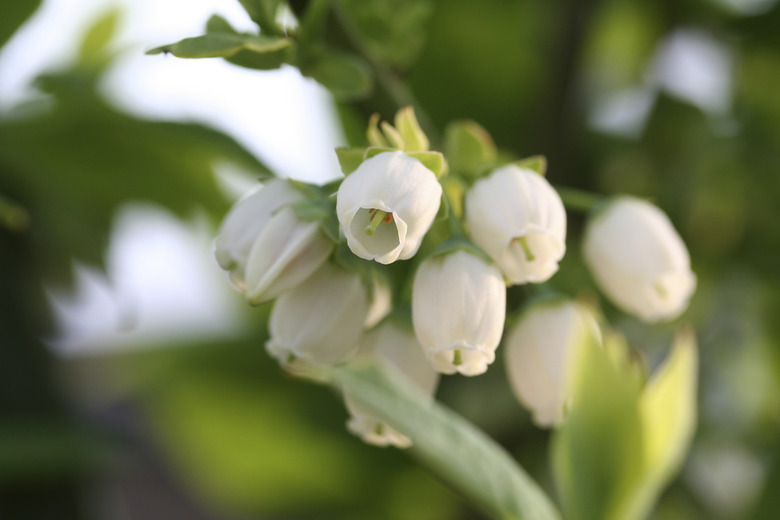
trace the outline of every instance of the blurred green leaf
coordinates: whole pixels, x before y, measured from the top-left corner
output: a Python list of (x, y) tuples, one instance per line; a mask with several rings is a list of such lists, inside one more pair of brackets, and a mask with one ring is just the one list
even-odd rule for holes
[(422, 395), (399, 374), (375, 365), (353, 364), (323, 370), (324, 374), (347, 393), (355, 397), (362, 407), (412, 439), (413, 443), (413, 454), (462, 494), (481, 506), (492, 518), (538, 520), (561, 518), (551, 501), (537, 485), (504, 450), (484, 433), (456, 414)]
[(95, 21), (88, 30), (82, 40), (79, 52), (79, 59), (81, 63), (101, 66), (105, 65), (110, 58), (107, 48), (115, 33), (120, 20), (120, 11), (115, 8), (109, 10)]
[(373, 86), (373, 77), (367, 64), (361, 59), (353, 55), (332, 51), (328, 51), (316, 59), (313, 64), (302, 69), (302, 73), (313, 78), (329, 90), (337, 100), (353, 100), (366, 96), (371, 90)]
[(278, 51), (292, 44), (288, 38), (257, 35), (241, 35), (222, 32), (216, 32), (192, 38), (187, 38), (176, 43), (162, 46), (146, 51), (150, 55), (165, 53), (170, 53), (177, 57), (186, 58), (230, 57), (242, 50), (246, 50), (260, 54)]
[(115, 209), (124, 202), (144, 200), (165, 206), (180, 216), (187, 216), (199, 206), (215, 218), (222, 216), (228, 204), (217, 188), (212, 166), (218, 159), (233, 162), (261, 176), (269, 174), (264, 166), (229, 137), (200, 125), (147, 121), (118, 112), (104, 103), (94, 90), (97, 77), (78, 68), (60, 74), (41, 78), (38, 84), (53, 96), (53, 108), (37, 111), (35, 115), (0, 121), (0, 189), (29, 211), (31, 233), (43, 261), (40, 267), (50, 278), (68, 279), (71, 273), (71, 261), (73, 257), (100, 266)]
[(665, 363), (656, 373), (646, 387), (642, 388), (642, 376), (631, 363), (628, 349), (619, 338), (608, 338), (603, 349), (593, 342), (580, 350), (574, 360), (571, 411), (564, 424), (554, 438), (552, 452), (555, 474), (568, 518), (595, 520), (638, 520), (646, 518), (663, 488), (678, 469), (687, 452), (694, 430), (696, 413), (697, 356), (693, 332), (679, 334)]
[(41, 3), (41, 0), (6, 0), (3, 2), (2, 15), (0, 18), (0, 47), (2, 47), (22, 24), (26, 20), (37, 10)]
[(357, 37), (371, 55), (383, 62), (401, 67), (411, 65), (425, 42), (425, 24), (433, 13), (433, 3), (429, 0), (335, 0), (354, 29)]
[[(638, 405), (641, 388), (638, 379), (624, 366), (618, 366), (604, 347), (592, 342), (579, 349), (574, 364), (571, 413), (553, 439), (552, 458), (556, 480), (568, 520), (630, 520), (616, 515), (622, 504), (623, 497), (636, 486), (640, 478), (643, 452), (641, 422)], [(623, 357), (624, 352), (618, 352), (616, 357)]]
[(239, 0), (239, 1), (251, 18), (260, 27), (262, 32), (271, 35), (278, 34), (279, 28), (276, 22), (276, 16), (279, 8), (282, 4), (284, 0)]

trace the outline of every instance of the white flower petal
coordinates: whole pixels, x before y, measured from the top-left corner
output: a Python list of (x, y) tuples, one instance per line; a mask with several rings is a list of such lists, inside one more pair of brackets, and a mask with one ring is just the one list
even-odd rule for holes
[[(410, 258), (415, 254), (432, 223), (439, 208), (442, 190), (434, 174), (419, 161), (400, 152), (385, 152), (366, 160), (342, 182), (337, 197), (337, 214), (349, 246), (353, 253), (363, 258), (385, 264)], [(376, 209), (393, 216), (380, 225), (372, 235), (365, 231)]]
[(435, 369), (443, 373), (459, 372), (465, 375), (476, 375), (484, 372), (492, 361), (503, 331), (506, 302), (506, 288), (500, 272), (496, 267), (465, 251), (458, 251), (454, 253), (428, 258), (420, 265), (414, 279), (412, 303), (412, 312), (415, 332), (420, 342), (424, 347)]
[(471, 239), (487, 253), (499, 266), (510, 284), (547, 281), (557, 270), (559, 262), (565, 254), (566, 220), (565, 210), (560, 197), (544, 177), (531, 170), (512, 165), (507, 165), (492, 172), (488, 177), (478, 180), (466, 195), (466, 221)]
[(540, 427), (548, 427), (560, 424), (563, 420), (566, 403), (570, 400), (570, 385), (571, 361), (576, 358), (575, 351), (589, 341), (601, 342), (601, 335), (595, 319), (585, 307), (570, 300), (555, 300), (533, 304), (525, 309), (520, 319), (507, 335), (504, 347), (508, 377), (515, 396), (532, 414), (534, 422)]
[(272, 311), (269, 323), (270, 338), (266, 345), (267, 350), (282, 363), (287, 363), (291, 356), (313, 364), (331, 364), (344, 361), (355, 353), (368, 309), (368, 295), (359, 277), (326, 262), (304, 282), (279, 296)]
[(648, 322), (673, 319), (684, 311), (696, 286), (696, 278), (690, 268), (690, 258), (684, 243), (665, 214), (655, 206), (647, 202), (629, 197), (621, 197), (616, 199), (588, 222), (583, 243), (584, 258), (596, 282), (607, 297), (624, 311), (637, 316)]

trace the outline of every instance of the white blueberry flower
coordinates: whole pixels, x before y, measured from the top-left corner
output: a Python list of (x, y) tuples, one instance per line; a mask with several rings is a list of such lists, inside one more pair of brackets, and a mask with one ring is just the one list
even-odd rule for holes
[(331, 255), (334, 245), (319, 228), (317, 223), (304, 221), (298, 218), (290, 204), (304, 199), (303, 195), (286, 181), (273, 178), (262, 188), (240, 201), (233, 207), (224, 220), (215, 242), (215, 255), (220, 266), (230, 272), (230, 277), (235, 286), (244, 292), (250, 304), (259, 304), (272, 299), (301, 282), (313, 273)]
[[(386, 320), (362, 339), (358, 357), (365, 357), (398, 371), (412, 385), (427, 397), (432, 397), (438, 383), (439, 374), (431, 368), (419, 343), (411, 330), (407, 330), (391, 321)], [(368, 413), (361, 406), (350, 394), (344, 393), (345, 403), (351, 417), (347, 424), (348, 429), (368, 443), (380, 446), (392, 445), (404, 449), (412, 444), (410, 439), (387, 424)]]
[(632, 197), (620, 197), (615, 199), (589, 220), (586, 227), (583, 244), (584, 258), (595, 280), (603, 292), (613, 303), (626, 312), (635, 315), (648, 322), (673, 319), (684, 311), (696, 286), (696, 278), (690, 267), (690, 257), (685, 245), (666, 215), (653, 204)]
[(506, 303), (506, 287), (499, 269), (474, 255), (461, 250), (450, 254), (434, 256), (427, 259), (419, 266), (413, 284), (412, 313), (415, 332), (435, 370), (447, 374), (459, 373), (471, 376), (484, 373), (495, 358), (495, 351), (500, 341), (504, 324)]
[(468, 192), (465, 199), (465, 216), (470, 238), (490, 256), (501, 269), (510, 285), (546, 281), (558, 270), (558, 263), (565, 254), (566, 214), (560, 196), (544, 177), (532, 170), (514, 165), (507, 165), (494, 171), (487, 177), (478, 180)]
[(577, 358), (575, 350), (590, 342), (601, 343), (601, 334), (597, 323), (591, 312), (582, 305), (566, 299), (558, 299), (532, 304), (524, 310), (519, 320), (508, 333), (503, 346), (509, 382), (516, 397), (532, 414), (533, 422), (542, 428), (559, 425), (563, 421), (565, 409), (570, 400), (571, 362)]
[(366, 160), (342, 182), (337, 195), (337, 216), (346, 237), (349, 248), (359, 257), (385, 264), (410, 258), (417, 252), (424, 236), (430, 227), (439, 209), (442, 189), (434, 173), (417, 160), (400, 152), (384, 152)]
[(368, 308), (368, 295), (360, 277), (329, 263), (325, 263), (307, 280), (281, 295), (276, 301), (269, 320), (270, 338), (266, 344), (266, 348), (270, 354), (284, 364), (299, 361), (316, 365), (331, 364), (345, 361), (356, 351)]

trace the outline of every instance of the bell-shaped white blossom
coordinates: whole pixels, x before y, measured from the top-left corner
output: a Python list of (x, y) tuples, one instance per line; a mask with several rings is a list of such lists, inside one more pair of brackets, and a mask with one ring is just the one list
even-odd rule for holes
[(519, 320), (507, 334), (503, 346), (509, 382), (518, 400), (531, 412), (534, 423), (541, 427), (548, 427), (558, 425), (563, 421), (565, 409), (570, 400), (572, 362), (577, 359), (575, 350), (590, 342), (601, 342), (600, 330), (592, 313), (582, 305), (566, 299), (558, 299), (532, 304), (524, 310)]
[(484, 373), (495, 358), (495, 351), (501, 339), (505, 317), (506, 301), (506, 287), (499, 269), (473, 254), (460, 250), (450, 254), (434, 256), (427, 259), (419, 266), (413, 284), (412, 313), (415, 332), (435, 370), (447, 374), (459, 373), (470, 376)]
[(331, 364), (344, 361), (356, 351), (368, 308), (368, 295), (360, 277), (329, 263), (325, 263), (307, 280), (281, 295), (276, 301), (269, 320), (270, 338), (265, 346), (269, 353), (283, 363), (290, 363), (297, 360), (316, 365)]
[(532, 170), (514, 165), (507, 165), (492, 172), (489, 176), (477, 181), (466, 195), (465, 204), (465, 214), (470, 238), (490, 256), (502, 270), (509, 284), (547, 281), (558, 269), (558, 263), (565, 254), (566, 214), (560, 196), (544, 177)]
[(439, 209), (442, 189), (434, 173), (423, 165), (420, 161), (401, 152), (384, 152), (366, 160), (342, 182), (337, 195), (337, 216), (346, 237), (349, 248), (359, 257), (385, 264), (410, 258), (417, 252)]
[(584, 258), (595, 280), (605, 295), (616, 305), (626, 312), (635, 315), (648, 322), (673, 319), (684, 311), (696, 286), (696, 278), (690, 267), (690, 257), (685, 245), (666, 215), (653, 204), (632, 197), (621, 197), (615, 199), (588, 221), (584, 237), (583, 246)]
[(229, 272), (231, 280), (238, 289), (244, 291), (249, 302), (253, 304), (259, 304), (272, 299), (306, 279), (327, 259), (334, 247), (315, 222), (307, 222), (298, 218), (290, 204), (304, 199), (303, 195), (286, 181), (273, 178), (264, 187), (238, 202), (230, 211), (223, 222), (216, 240), (215, 255), (220, 266)]
[[(432, 369), (426, 358), (422, 347), (411, 330), (407, 330), (391, 321), (387, 320), (362, 338), (358, 357), (366, 357), (397, 371), (412, 385), (427, 397), (432, 397), (438, 383), (439, 374)], [(405, 448), (411, 445), (410, 439), (387, 424), (368, 413), (361, 406), (350, 394), (345, 393), (344, 397), (346, 406), (351, 416), (347, 424), (348, 430), (362, 438), (365, 442), (379, 446), (393, 445), (400, 448)]]

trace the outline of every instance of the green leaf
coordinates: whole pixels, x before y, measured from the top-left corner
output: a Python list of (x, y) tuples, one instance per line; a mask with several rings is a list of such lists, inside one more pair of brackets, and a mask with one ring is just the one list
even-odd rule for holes
[(352, 100), (362, 98), (368, 95), (373, 87), (373, 78), (367, 64), (361, 59), (355, 56), (343, 53), (329, 52), (324, 54), (312, 65), (301, 70), (304, 74), (313, 78), (330, 91), (340, 101)]
[(492, 518), (538, 520), (551, 520), (561, 518), (553, 504), (540, 488), (511, 457), (505, 450), (483, 432), (461, 417), (423, 395), (396, 372), (380, 366), (354, 363), (349, 365), (323, 369), (324, 375), (355, 398), (365, 409), (412, 439), (412, 453), (459, 492), (476, 503)]
[(258, 24), (262, 32), (271, 35), (281, 34), (280, 29), (276, 22), (276, 13), (284, 0), (238, 0), (254, 22)]
[(406, 152), (409, 156), (419, 160), (424, 166), (434, 172), (437, 178), (438, 178), (446, 174), (448, 170), (447, 163), (444, 157), (440, 152), (427, 151), (425, 152)]
[(663, 486), (667, 483), (680, 467), (693, 437), (696, 422), (697, 376), (698, 363), (695, 337), (692, 330), (685, 330), (678, 334), (668, 358), (652, 377), (642, 394), (639, 404), (643, 427), (645, 480), (647, 481), (640, 493), (644, 495), (646, 504), (642, 504), (642, 497), (637, 498), (637, 508), (643, 510), (649, 508)]
[(593, 341), (578, 349), (573, 364), (571, 393), (573, 397), (570, 412), (564, 424), (554, 436), (552, 444), (552, 459), (556, 481), (567, 518), (573, 520), (630, 520), (616, 515), (622, 506), (620, 502), (638, 484), (642, 468), (642, 429), (638, 406), (640, 391), (639, 381), (627, 368), (625, 348), (621, 343), (611, 343), (603, 348)]
[(697, 357), (693, 332), (685, 332), (678, 335), (669, 357), (646, 386), (642, 388), (643, 375), (633, 363), (625, 343), (615, 338), (607, 338), (603, 349), (594, 343), (582, 348), (573, 363), (572, 406), (568, 418), (553, 440), (553, 460), (556, 478), (568, 518), (602, 520), (640, 520), (647, 516), (661, 492), (681, 464), (694, 432), (696, 412), (696, 385)]
[(514, 162), (513, 164), (519, 167), (524, 168), (530, 169), (543, 176), (546, 176), (547, 162), (546, 157), (541, 155), (537, 155), (531, 157)]
[(120, 17), (120, 13), (118, 9), (114, 8), (109, 10), (95, 21), (88, 30), (81, 43), (79, 51), (79, 58), (82, 63), (91, 64), (95, 64), (101, 67), (110, 57), (107, 48), (115, 33)]
[(473, 177), (478, 175), (487, 167), (496, 163), (497, 153), (495, 145), (489, 133), (481, 126), (473, 121), (466, 120), (454, 122), (448, 125), (445, 134), (445, 151), (453, 170)]
[(291, 45), (292, 41), (287, 38), (249, 35), (240, 35), (221, 32), (215, 32), (196, 37), (187, 38), (176, 43), (162, 46), (146, 51), (151, 55), (163, 53), (170, 53), (177, 57), (186, 58), (231, 57), (240, 51), (245, 50), (260, 54), (270, 53), (281, 50)]
[(368, 51), (380, 61), (395, 66), (405, 67), (413, 63), (425, 43), (426, 24), (435, 10), (432, 0), (375, 0), (368, 2), (364, 0), (336, 0), (337, 4), (355, 32), (355, 36)]
[(239, 33), (231, 26), (227, 20), (220, 16), (215, 14), (211, 16), (207, 22), (206, 27), (206, 33), (225, 33), (229, 34), (238, 35)]
[(2, 8), (2, 16), (0, 16), (0, 47), (4, 45), (21, 25), (26, 20), (37, 10), (40, 5), (40, 0), (4, 0)]
[(364, 148), (352, 148), (340, 147), (335, 149), (335, 150), (342, 172), (347, 175), (357, 169), (364, 160), (366, 149)]

